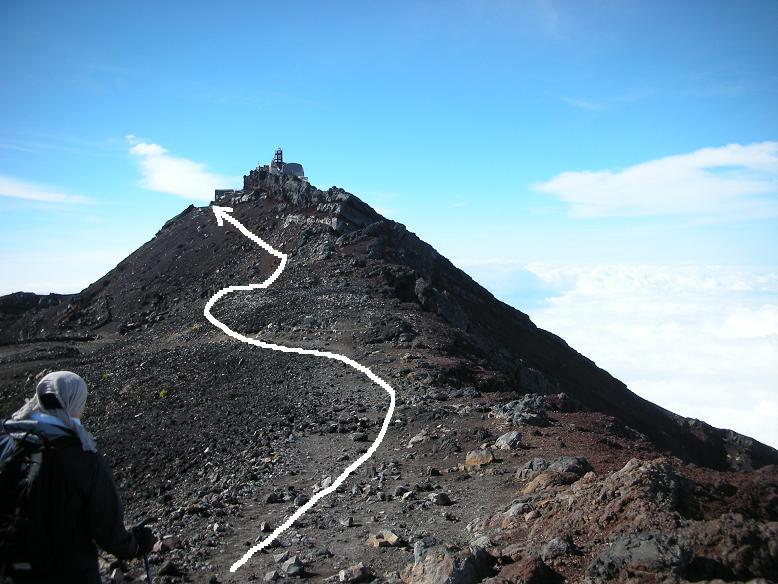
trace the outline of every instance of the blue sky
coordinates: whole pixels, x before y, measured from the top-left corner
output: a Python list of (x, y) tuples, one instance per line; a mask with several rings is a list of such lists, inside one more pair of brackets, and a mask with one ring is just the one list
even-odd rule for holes
[(212, 188), (238, 186), (241, 175), (283, 145), (288, 159), (303, 162), (310, 180), (319, 187), (342, 186), (416, 232), (497, 294), (564, 338), (643, 395), (672, 409), (753, 435), (778, 446), (772, 418), (778, 411), (778, 186), (778, 2), (638, 2), (529, 0), (522, 2), (394, 2), (205, 3), (5, 2), (0, 5), (0, 294), (17, 290), (74, 292), (87, 285), (152, 236), (165, 221), (190, 203), (205, 204)]

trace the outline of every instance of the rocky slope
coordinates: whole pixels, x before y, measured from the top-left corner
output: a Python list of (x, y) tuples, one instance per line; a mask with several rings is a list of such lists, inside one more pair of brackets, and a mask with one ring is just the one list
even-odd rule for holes
[[(234, 576), (226, 570), (262, 533), (263, 521), (273, 527), (361, 453), (374, 438), (388, 404), (384, 393), (351, 369), (313, 357), (273, 353), (238, 343), (212, 327), (201, 314), (206, 300), (223, 286), (262, 281), (277, 262), (228, 225), (219, 228), (210, 209), (190, 207), (167, 223), (153, 239), (80, 294), (65, 296), (14, 295), (0, 299), (0, 405), (8, 413), (30, 394), (35, 374), (45, 368), (70, 368), (86, 378), (93, 393), (86, 422), (112, 464), (132, 518), (155, 515), (166, 544), (153, 559), (163, 581), (244, 581), (256, 577), (426, 582), (691, 581), (775, 576), (778, 567), (778, 452), (752, 439), (675, 415), (644, 400), (557, 337), (534, 326), (527, 316), (500, 302), (423, 241), (340, 188), (321, 191), (296, 178), (258, 174), (245, 190), (226, 194), (216, 203), (234, 207), (235, 218), (289, 256), (288, 267), (269, 290), (230, 295), (213, 312), (236, 331), (272, 342), (335, 351), (367, 365), (396, 388), (399, 403), (391, 429), (375, 457), (331, 497), (301, 519), (273, 553), (258, 554)], [(137, 576), (138, 566), (121, 566)]]

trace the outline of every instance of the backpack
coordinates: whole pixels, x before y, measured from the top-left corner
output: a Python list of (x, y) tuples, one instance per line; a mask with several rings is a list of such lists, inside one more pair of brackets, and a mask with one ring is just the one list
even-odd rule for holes
[(26, 507), (30, 492), (39, 473), (45, 454), (71, 444), (79, 439), (71, 433), (52, 439), (41, 432), (39, 423), (33, 420), (2, 420), (3, 431), (0, 435), (0, 574), (13, 565), (26, 563), (26, 538), (27, 528)]

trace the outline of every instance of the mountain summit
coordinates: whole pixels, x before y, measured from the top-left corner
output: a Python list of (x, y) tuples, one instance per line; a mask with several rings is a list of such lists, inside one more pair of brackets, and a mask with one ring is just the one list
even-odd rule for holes
[[(341, 573), (340, 581), (474, 582), (492, 578), (491, 582), (622, 581), (629, 577), (684, 580), (765, 577), (778, 572), (778, 553), (767, 545), (778, 536), (778, 452), (756, 440), (672, 413), (641, 398), (558, 337), (535, 326), (526, 315), (500, 301), (402, 225), (386, 218), (341, 188), (317, 189), (300, 172), (272, 172), (268, 165), (249, 172), (241, 190), (217, 190), (214, 205), (232, 208), (235, 219), (289, 257), (286, 269), (269, 289), (230, 295), (215, 305), (214, 315), (242, 334), (269, 342), (337, 352), (359, 361), (392, 384), (398, 395), (398, 409), (383, 445), (362, 471), (303, 518), (282, 544), (295, 549), (276, 565), (270, 556), (257, 556), (234, 578), (244, 582), (250, 573), (306, 573), (317, 579)], [(351, 370), (309, 356), (281, 355), (238, 343), (210, 325), (203, 316), (204, 304), (222, 287), (260, 282), (275, 269), (277, 259), (263, 252), (225, 222), (220, 227), (211, 209), (190, 206), (106, 275), (77, 295), (39, 297), (21, 293), (0, 298), (0, 398), (7, 413), (31, 393), (31, 380), (41, 368), (76, 370), (93, 391), (86, 422), (112, 463), (132, 515), (158, 515), (165, 532), (175, 540), (160, 557), (197, 578), (221, 574), (258, 537), (263, 520), (275, 525), (357, 457), (380, 426), (387, 396)]]

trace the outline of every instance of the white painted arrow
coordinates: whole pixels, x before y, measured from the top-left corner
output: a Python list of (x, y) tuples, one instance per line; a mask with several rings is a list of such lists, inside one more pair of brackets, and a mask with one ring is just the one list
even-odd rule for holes
[(227, 294), (237, 291), (246, 291), (266, 288), (278, 278), (286, 266), (287, 255), (275, 249), (250, 231), (231, 215), (234, 209), (227, 207), (212, 206), (218, 226), (223, 226), (225, 221), (229, 222), (244, 235), (263, 249), (281, 260), (278, 267), (266, 280), (261, 283), (227, 287), (222, 289), (209, 299), (204, 308), (204, 316), (215, 326), (231, 337), (248, 344), (276, 351), (329, 358), (346, 364), (362, 373), (388, 393), (390, 398), (389, 407), (378, 435), (368, 450), (341, 473), (330, 486), (314, 494), (309, 501), (299, 508), (267, 537), (249, 550), (231, 566), (230, 572), (234, 572), (244, 564), (258, 551), (268, 546), (310, 509), (322, 498), (335, 491), (357, 468), (363, 464), (376, 452), (388, 429), (395, 406), (395, 391), (388, 383), (376, 375), (368, 368), (345, 356), (336, 353), (279, 345), (265, 342), (245, 336), (232, 330), (213, 316), (211, 310), (215, 303)]

